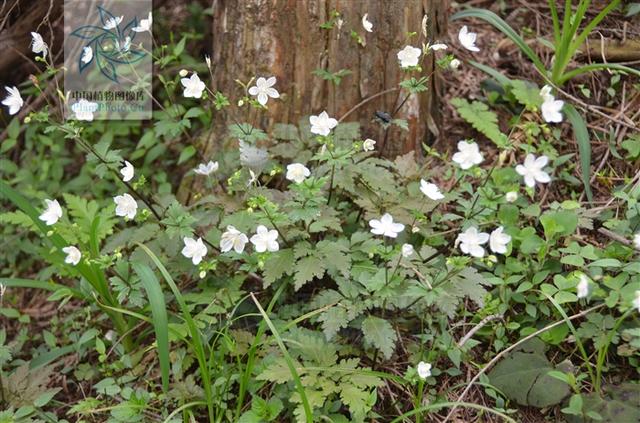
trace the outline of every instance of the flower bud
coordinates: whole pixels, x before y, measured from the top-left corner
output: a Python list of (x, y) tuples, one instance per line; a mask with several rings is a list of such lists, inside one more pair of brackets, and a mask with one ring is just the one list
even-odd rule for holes
[(511, 191), (507, 193), (506, 193), (505, 197), (507, 202), (511, 203), (515, 202), (518, 198), (518, 193), (515, 191)]
[(460, 67), (461, 63), (461, 61), (455, 58), (453, 59), (452, 59), (449, 65), (452, 70), (456, 70)]
[(179, 75), (182, 77), (186, 77), (188, 75), (188, 71), (186, 69), (182, 69), (179, 71)]

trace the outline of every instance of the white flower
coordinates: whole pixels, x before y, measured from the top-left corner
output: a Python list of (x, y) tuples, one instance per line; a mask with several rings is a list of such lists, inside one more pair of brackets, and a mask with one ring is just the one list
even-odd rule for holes
[(542, 170), (548, 164), (548, 157), (543, 155), (537, 158), (532, 154), (527, 154), (522, 165), (517, 165), (515, 169), (517, 173), (523, 176), (526, 185), (533, 188), (537, 182), (542, 183), (550, 183), (550, 175)]
[(635, 297), (633, 301), (632, 302), (633, 307), (635, 307), (640, 314), (640, 290), (636, 290), (635, 293)]
[(397, 53), (397, 57), (400, 63), (401, 68), (406, 68), (410, 67), (417, 66), (419, 61), (419, 58), (422, 52), (422, 50), (409, 45), (408, 44), (405, 48)]
[(143, 32), (147, 31), (151, 32), (152, 20), (152, 12), (150, 11), (147, 19), (141, 19), (139, 23), (139, 26), (131, 28), (135, 32)]
[(398, 234), (404, 230), (404, 225), (399, 223), (394, 223), (391, 214), (385, 213), (380, 220), (374, 219), (370, 220), (368, 224), (372, 227), (371, 232), (376, 235), (380, 235), (387, 236), (392, 238), (396, 238)]
[(272, 76), (272, 77), (266, 79), (262, 77), (257, 78), (255, 86), (250, 87), (248, 91), (251, 96), (256, 96), (259, 103), (264, 106), (267, 102), (269, 97), (274, 98), (279, 98), (279, 93), (273, 86), (276, 82), (276, 78)]
[(24, 102), (17, 87), (13, 86), (14, 87), (5, 86), (5, 88), (8, 93), (7, 97), (2, 101), (2, 104), (9, 107), (9, 114), (12, 115), (16, 114), (20, 109), (23, 106)]
[(218, 162), (209, 161), (207, 164), (203, 163), (199, 164), (197, 168), (194, 169), (194, 172), (201, 175), (207, 176), (214, 172), (218, 170), (219, 166)]
[(459, 151), (452, 156), (452, 160), (460, 165), (460, 167), (464, 170), (468, 169), (475, 165), (479, 164), (483, 161), (483, 157), (479, 150), (478, 145), (474, 142), (459, 141), (457, 145)]
[(373, 25), (368, 19), (368, 13), (366, 13), (362, 18), (362, 25), (364, 29), (368, 32), (372, 32)]
[(421, 361), (418, 365), (417, 368), (417, 372), (420, 378), (425, 379), (431, 376), (431, 372), (432, 364)]
[(198, 265), (202, 261), (203, 257), (207, 254), (207, 248), (203, 241), (200, 237), (196, 240), (192, 238), (183, 237), (184, 247), (181, 252), (183, 256), (187, 258), (191, 258), (194, 265)]
[(46, 207), (45, 211), (39, 216), (39, 219), (45, 222), (49, 226), (55, 224), (62, 216), (63, 212), (61, 207), (57, 200), (53, 200), (45, 199)]
[(476, 52), (480, 52), (479, 48), (475, 45), (477, 34), (472, 32), (468, 32), (468, 28), (465, 24), (459, 31), (458, 38), (463, 47), (471, 51)]
[(248, 187), (257, 181), (257, 176), (253, 170), (249, 169), (250, 178), (247, 184)]
[(432, 183), (429, 183), (422, 179), (421, 178), (420, 185), (420, 189), (422, 193), (432, 200), (436, 201), (444, 198), (445, 197), (440, 191), (438, 186)]
[(201, 98), (202, 94), (205, 89), (205, 84), (201, 81), (196, 72), (194, 72), (190, 78), (182, 78), (181, 83), (184, 87), (183, 97), (187, 98)]
[(437, 43), (432, 45), (431, 45), (427, 48), (430, 50), (438, 51), (439, 50), (444, 50), (448, 49), (448, 46), (446, 44), (442, 43)]
[(541, 106), (542, 115), (544, 120), (549, 123), (558, 123), (562, 122), (563, 118), (561, 111), (563, 107), (564, 103), (562, 100), (555, 100), (553, 96), (550, 96), (546, 98)]
[(74, 246), (63, 247), (62, 251), (66, 254), (65, 263), (75, 266), (80, 262), (82, 256), (80, 250)]
[(362, 148), (364, 149), (362, 150), (366, 152), (369, 151), (373, 151), (375, 148), (376, 141), (372, 139), (368, 138), (369, 139), (364, 140)]
[(516, 191), (509, 191), (511, 192), (507, 192), (505, 196), (507, 202), (511, 203), (515, 202), (518, 198), (518, 192)]
[(220, 244), (221, 252), (228, 252), (233, 248), (236, 253), (242, 253), (245, 247), (245, 245), (248, 241), (248, 237), (243, 233), (239, 231), (232, 225), (227, 226), (227, 231), (223, 233), (220, 240)]
[(460, 66), (461, 65), (461, 61), (458, 59), (454, 58), (454, 60), (453, 58), (449, 64), (449, 67), (453, 70), (457, 70)]
[(134, 176), (134, 169), (133, 165), (129, 162), (125, 160), (125, 167), (121, 168), (120, 172), (123, 178), (122, 181), (126, 182), (130, 181)]
[(132, 196), (127, 193), (113, 197), (116, 207), (115, 212), (117, 216), (126, 217), (129, 219), (133, 219), (136, 215), (138, 206), (136, 200)]
[(94, 117), (93, 113), (98, 110), (98, 104), (93, 102), (88, 101), (85, 99), (81, 99), (72, 105), (70, 109), (74, 112), (76, 120), (93, 121)]
[(42, 57), (46, 56), (48, 48), (47, 44), (44, 41), (42, 37), (39, 33), (35, 32), (31, 32), (32, 40), (31, 46), (32, 48), (32, 52), (38, 54), (42, 53)]
[(551, 92), (552, 92), (552, 87), (549, 85), (544, 85), (541, 89), (539, 93), (543, 100), (544, 101), (551, 99), (553, 100), (554, 98)]
[(260, 253), (267, 251), (274, 252), (279, 250), (279, 245), (277, 241), (278, 236), (278, 232), (275, 230), (268, 230), (264, 225), (259, 225), (256, 230), (256, 234), (253, 235), (250, 240), (254, 246), (256, 251)]
[(474, 257), (481, 258), (484, 256), (485, 252), (484, 248), (480, 245), (487, 243), (490, 237), (489, 234), (482, 232), (478, 232), (477, 227), (469, 227), (466, 231), (459, 234), (456, 240), (456, 244), (460, 242), (460, 248), (463, 253), (468, 254)]
[(410, 257), (414, 253), (414, 249), (413, 245), (406, 243), (402, 245), (402, 249), (401, 252), (402, 256), (406, 258)]
[(511, 236), (503, 232), (504, 228), (501, 226), (491, 232), (489, 242), (490, 248), (494, 253), (505, 254), (507, 251), (507, 245), (511, 240)]
[(299, 184), (304, 181), (306, 177), (310, 176), (310, 170), (302, 164), (298, 163), (288, 164), (287, 168), (286, 179), (293, 181)]
[(108, 18), (104, 26), (104, 29), (108, 29), (107, 30), (115, 28), (122, 22), (123, 18), (123, 16), (119, 16), (121, 17), (116, 17)]
[(93, 52), (92, 47), (88, 46), (83, 48), (83, 52), (81, 58), (81, 62), (86, 64), (90, 62), (92, 62), (91, 61), (93, 57)]
[(589, 282), (587, 278), (584, 274), (580, 274), (579, 281), (576, 288), (577, 292), (577, 297), (581, 299), (586, 298), (589, 294)]
[(324, 111), (316, 116), (310, 116), (309, 119), (311, 127), (310, 131), (315, 134), (325, 136), (329, 135), (330, 131), (337, 126), (338, 122), (336, 119), (329, 117), (326, 111)]
[(639, 232), (634, 235), (634, 240), (635, 248), (639, 250), (640, 250), (640, 232)]

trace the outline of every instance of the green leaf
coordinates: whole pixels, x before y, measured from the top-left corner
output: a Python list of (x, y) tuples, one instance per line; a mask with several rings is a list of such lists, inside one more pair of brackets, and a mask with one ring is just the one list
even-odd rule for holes
[(640, 158), (640, 134), (633, 134), (622, 142), (621, 145), (628, 153), (627, 156), (628, 159), (632, 160)]
[(169, 351), (168, 320), (164, 296), (158, 280), (152, 270), (145, 264), (133, 262), (132, 266), (134, 270), (138, 275), (143, 286), (147, 294), (152, 314), (152, 320), (154, 329), (156, 336), (156, 342), (161, 372), (163, 391), (167, 393), (169, 385), (169, 374), (170, 370)]
[(36, 407), (42, 407), (49, 403), (52, 399), (58, 392), (62, 390), (62, 388), (55, 388), (53, 389), (48, 391), (40, 395), (34, 400), (33, 405)]
[(325, 261), (314, 255), (313, 255), (302, 258), (295, 264), (294, 287), (295, 291), (299, 290), (302, 286), (316, 277), (319, 278), (324, 274), (326, 267)]
[[(160, 272), (173, 293), (180, 308), (182, 316), (186, 323), (191, 337), (191, 343), (198, 362), (201, 378), (206, 381), (210, 380), (209, 364), (200, 332), (194, 321), (189, 309), (180, 290), (178, 288), (173, 279), (159, 258), (147, 247), (143, 244), (137, 244), (150, 258)], [(207, 403), (208, 412), (210, 420), (214, 420), (213, 413), (213, 401), (212, 386), (208, 383), (204, 383), (205, 399)]]
[(311, 423), (313, 420), (313, 413), (311, 409), (308, 397), (299, 375), (297, 368), (301, 367), (290, 355), (279, 333), (269, 317), (256, 298), (251, 292), (251, 297), (256, 305), (265, 322), (271, 331), (283, 355), (284, 360), (295, 383), (297, 391), (300, 397), (304, 411), (305, 419), (307, 423)]
[(388, 321), (374, 316), (369, 316), (362, 321), (361, 329), (364, 335), (366, 343), (380, 350), (386, 359), (390, 359), (394, 350), (397, 337), (396, 332)]
[(525, 106), (530, 110), (534, 110), (540, 107), (542, 103), (542, 99), (539, 93), (539, 88), (534, 84), (530, 83), (526, 81), (518, 80), (513, 80), (511, 83), (512, 88), (512, 92), (519, 103), (523, 104)]
[(265, 262), (264, 269), (264, 287), (265, 289), (284, 275), (293, 273), (294, 260), (293, 249), (287, 248), (271, 254)]
[(451, 100), (451, 104), (455, 106), (460, 116), (473, 126), (473, 127), (495, 143), (498, 147), (505, 148), (508, 146), (508, 137), (502, 133), (498, 125), (498, 118), (495, 112), (490, 111), (487, 105), (479, 101), (474, 101), (470, 104), (467, 100), (460, 98), (455, 98)]
[(509, 398), (524, 406), (545, 407), (560, 403), (569, 393), (569, 388), (566, 383), (548, 375), (548, 372), (553, 370), (550, 363), (544, 355), (538, 352), (527, 352), (517, 351), (510, 354), (498, 363), (488, 375), (492, 385), (494, 385), (503, 392)]
[(576, 212), (572, 211), (550, 211), (545, 213), (540, 217), (540, 221), (544, 229), (545, 235), (547, 239), (552, 239), (555, 235), (566, 236), (573, 234), (577, 228), (578, 224), (578, 218)]
[(196, 151), (195, 147), (189, 145), (181, 151), (178, 161), (178, 164), (182, 164), (194, 155), (195, 155)]
[(563, 109), (569, 121), (572, 125), (574, 134), (578, 145), (580, 160), (580, 165), (583, 184), (587, 198), (591, 203), (593, 200), (593, 195), (590, 184), (591, 149), (590, 139), (586, 123), (583, 118), (573, 106), (573, 105), (564, 103), (565, 105)]
[(337, 334), (339, 330), (346, 327), (350, 319), (349, 319), (347, 311), (343, 306), (338, 305), (333, 307), (332, 307), (320, 315), (319, 319), (322, 323), (322, 328), (327, 340), (331, 340)]

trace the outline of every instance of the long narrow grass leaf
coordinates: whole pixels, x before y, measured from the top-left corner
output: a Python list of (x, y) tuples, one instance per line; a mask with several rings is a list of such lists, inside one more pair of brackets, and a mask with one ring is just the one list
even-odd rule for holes
[(280, 349), (286, 362), (300, 396), (304, 410), (307, 423), (313, 423), (313, 415), (306, 393), (304, 386), (302, 384), (293, 359), (288, 352), (288, 351), (277, 330), (255, 296), (254, 296), (252, 292), (251, 296), (258, 309), (262, 315), (264, 320), (271, 331)]
[(495, 69), (491, 67), (475, 61), (469, 60), (470, 64), (475, 67), (492, 77), (502, 85), (507, 86), (511, 85), (512, 80)]
[(578, 145), (582, 180), (587, 198), (590, 203), (593, 199), (593, 194), (590, 185), (591, 148), (589, 135), (586, 124), (583, 118), (571, 104), (565, 104), (564, 111), (568, 119), (572, 125), (574, 134)]
[(458, 407), (471, 408), (486, 412), (490, 414), (494, 414), (500, 417), (505, 421), (511, 423), (518, 423), (514, 419), (503, 413), (494, 409), (477, 404), (462, 402), (443, 402), (441, 403), (430, 404), (412, 410), (401, 415), (390, 422), (393, 423), (399, 423), (412, 416), (433, 410), (437, 410), (443, 408)]
[(147, 247), (143, 244), (139, 243), (137, 245), (149, 256), (160, 272), (173, 293), (180, 308), (182, 315), (186, 322), (191, 336), (191, 344), (193, 345), (198, 362), (207, 404), (209, 419), (211, 423), (215, 420), (213, 409), (213, 395), (208, 364), (204, 347), (200, 333), (193, 319), (185, 301), (180, 291), (167, 270), (157, 256)]
[(601, 70), (615, 70), (625, 72), (640, 77), (640, 70), (626, 66), (621, 64), (613, 63), (594, 63), (585, 65), (569, 71), (563, 74), (558, 80), (558, 84), (563, 84), (568, 81), (577, 76), (586, 73)]
[(168, 320), (164, 296), (158, 280), (152, 270), (146, 265), (142, 263), (133, 263), (132, 265), (134, 270), (140, 278), (142, 284), (147, 294), (152, 315), (152, 321), (156, 337), (156, 342), (161, 372), (162, 384), (164, 392), (168, 392), (170, 367), (169, 354)]

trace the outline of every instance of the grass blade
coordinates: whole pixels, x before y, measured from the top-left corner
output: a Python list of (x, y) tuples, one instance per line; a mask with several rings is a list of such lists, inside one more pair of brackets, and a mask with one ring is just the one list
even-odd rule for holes
[(305, 413), (307, 423), (313, 423), (313, 414), (303, 385), (302, 384), (292, 357), (289, 354), (277, 330), (255, 296), (251, 292), (251, 297), (262, 315), (266, 324), (267, 324), (273, 335), (282, 353), (293, 378), (302, 402)]
[(495, 79), (497, 81), (503, 86), (506, 87), (511, 85), (512, 80), (498, 71), (491, 67), (475, 61), (469, 59), (469, 63), (473, 66), (484, 72)]
[(593, 202), (593, 194), (590, 185), (591, 148), (589, 135), (586, 124), (583, 118), (572, 105), (565, 103), (564, 111), (573, 128), (573, 131), (577, 141), (579, 151), (582, 180), (587, 198), (589, 202)]
[(615, 70), (635, 75), (640, 77), (640, 71), (636, 69), (624, 65), (613, 63), (592, 63), (594, 64), (585, 65), (567, 72), (562, 75), (558, 80), (558, 84), (563, 84), (569, 80), (579, 75), (589, 72), (600, 70)]
[(540, 73), (544, 76), (546, 76), (546, 70), (544, 65), (537, 55), (526, 43), (523, 38), (510, 27), (506, 22), (493, 12), (487, 10), (475, 8), (470, 8), (457, 13), (452, 16), (451, 21), (470, 17), (481, 19), (489, 23), (503, 33), (515, 43), (525, 55), (529, 58)]
[(63, 289), (67, 290), (76, 297), (82, 299), (86, 298), (79, 290), (72, 288), (59, 284), (52, 282), (39, 281), (35, 280), (18, 278), (0, 278), (0, 284), (10, 287), (28, 288), (39, 289), (55, 292)]
[(194, 349), (199, 365), (208, 411), (209, 419), (211, 423), (215, 421), (213, 409), (213, 396), (210, 377), (209, 370), (204, 347), (200, 333), (193, 319), (180, 291), (167, 270), (157, 256), (147, 247), (143, 244), (136, 244), (149, 256), (160, 272), (172, 291), (179, 305), (183, 317), (187, 324), (191, 338), (191, 343)]
[(140, 263), (133, 263), (132, 265), (134, 270), (138, 275), (147, 294), (152, 314), (152, 321), (156, 337), (156, 341), (161, 372), (163, 392), (168, 392), (170, 367), (169, 356), (169, 347), (168, 320), (164, 296), (158, 280), (153, 272), (147, 265)]
[(554, 300), (554, 298), (542, 291), (538, 291), (551, 302), (556, 309), (561, 315), (564, 321), (569, 328), (575, 339), (576, 344), (581, 355), (583, 359), (592, 383), (595, 387), (597, 384), (590, 360), (585, 348), (577, 331), (571, 320), (564, 310), (557, 301)]
[(505, 421), (511, 423), (518, 423), (514, 419), (503, 413), (488, 407), (483, 406), (478, 404), (462, 402), (441, 402), (443, 403), (438, 403), (426, 405), (403, 414), (391, 421), (391, 423), (397, 423), (405, 421), (406, 418), (425, 412), (432, 410), (435, 410), (447, 407), (463, 407), (476, 409), (490, 414), (494, 414), (500, 417)]

